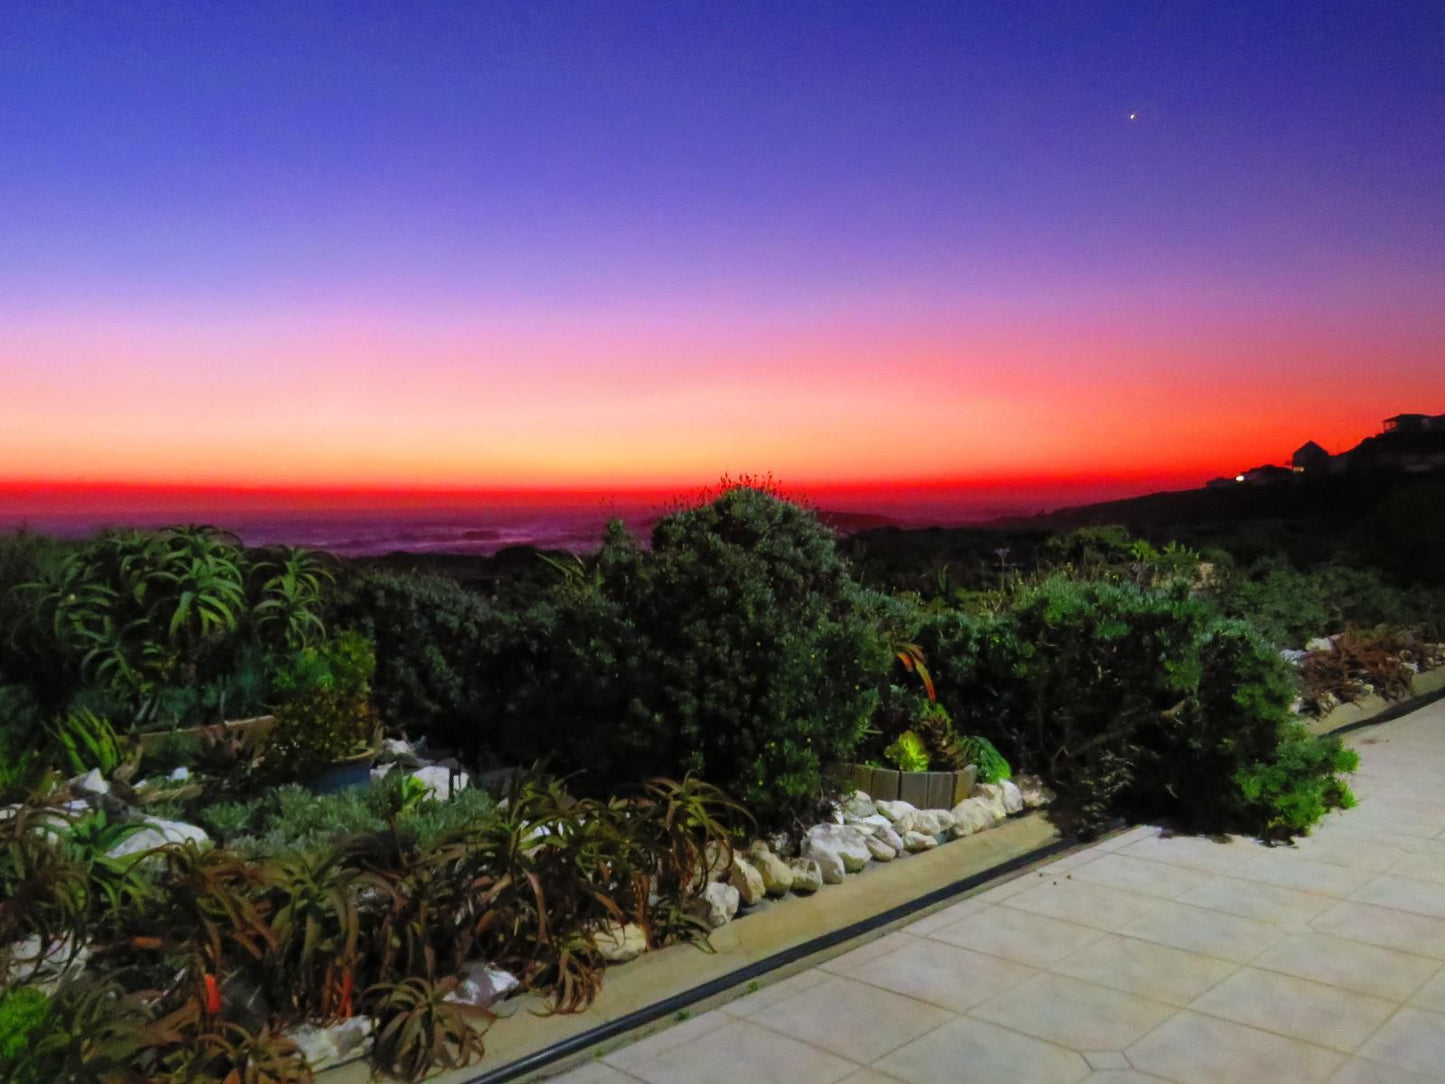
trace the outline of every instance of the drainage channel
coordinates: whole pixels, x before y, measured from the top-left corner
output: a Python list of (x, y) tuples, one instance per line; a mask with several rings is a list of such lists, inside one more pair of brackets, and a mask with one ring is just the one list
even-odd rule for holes
[[(666, 1017), (774, 971), (878, 929), (1012, 873), (1078, 846), (1082, 841), (1074, 837), (1066, 837), (939, 888), (874, 915), (823, 934), (697, 986), (681, 992), (508, 1063), (467, 1079), (462, 1084), (505, 1084), (569, 1058), (589, 1048)], [(1123, 819), (1116, 819), (1104, 827), (1104, 834), (1126, 827)]]

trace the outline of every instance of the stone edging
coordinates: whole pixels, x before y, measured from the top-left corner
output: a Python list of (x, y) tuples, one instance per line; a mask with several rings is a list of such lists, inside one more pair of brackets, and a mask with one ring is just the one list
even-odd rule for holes
[(1339, 705), (1324, 717), (1307, 721), (1310, 731), (1317, 735), (1342, 734), (1367, 725), (1386, 722), (1413, 711), (1445, 696), (1445, 666), (1414, 675), (1411, 683), (1412, 695), (1400, 701), (1387, 701), (1376, 695), (1370, 695), (1358, 701)]

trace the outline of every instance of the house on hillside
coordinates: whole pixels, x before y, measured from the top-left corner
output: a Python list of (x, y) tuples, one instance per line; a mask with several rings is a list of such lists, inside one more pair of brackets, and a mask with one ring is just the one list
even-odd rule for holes
[(1369, 470), (1400, 471), (1413, 474), (1445, 471), (1445, 416), (1410, 413), (1397, 415), (1384, 420), (1381, 434), (1364, 439), (1351, 453), (1351, 468)]
[(1294, 473), (1317, 474), (1326, 472), (1330, 467), (1332, 457), (1322, 446), (1313, 441), (1309, 441), (1294, 452), (1291, 459), (1291, 468)]
[(1383, 423), (1384, 434), (1397, 433), (1415, 433), (1429, 431), (1445, 431), (1445, 414), (1437, 415), (1430, 415), (1415, 413), (1404, 413), (1385, 419)]
[(1290, 478), (1293, 472), (1287, 468), (1270, 464), (1249, 469), (1236, 476), (1236, 482), (1252, 485), (1267, 485)]

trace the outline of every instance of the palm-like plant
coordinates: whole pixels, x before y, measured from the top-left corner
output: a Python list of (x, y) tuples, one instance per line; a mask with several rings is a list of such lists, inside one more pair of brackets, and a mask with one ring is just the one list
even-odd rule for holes
[(327, 588), (334, 582), (334, 574), (320, 554), (292, 546), (281, 546), (252, 566), (252, 616), (259, 631), (266, 635), (279, 634), (279, 639), (289, 648), (296, 649), (307, 646), (326, 634), (321, 614)]

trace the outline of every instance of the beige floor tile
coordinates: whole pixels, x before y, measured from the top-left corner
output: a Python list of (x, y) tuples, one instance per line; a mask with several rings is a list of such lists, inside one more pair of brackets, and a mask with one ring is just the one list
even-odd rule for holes
[(1112, 852), (1121, 850), (1141, 840), (1154, 838), (1159, 836), (1164, 830), (1156, 826), (1145, 825), (1123, 831), (1117, 835), (1103, 839), (1094, 844), (1092, 849), (1100, 851)]
[(828, 973), (819, 969), (808, 969), (780, 981), (773, 982), (721, 1006), (720, 1011), (737, 1017), (749, 1017), (795, 994), (827, 981), (831, 977)]
[(662, 1029), (619, 1048), (605, 1055), (602, 1060), (612, 1068), (632, 1073), (639, 1064), (668, 1050), (694, 1042), (704, 1035), (721, 1028), (732, 1022), (732, 1018), (721, 1012), (708, 1012)]
[(969, 1015), (1080, 1051), (1121, 1050), (1176, 1011), (1176, 1007), (1060, 975), (1040, 974), (973, 1008)]
[(1183, 1084), (1310, 1084), (1326, 1080), (1345, 1059), (1340, 1053), (1202, 1014), (1186, 1011), (1171, 1018), (1124, 1052), (1135, 1067)]
[(1036, 886), (1008, 900), (1006, 906), (1094, 927), (1103, 930), (1115, 930), (1159, 904), (1158, 898), (1114, 889), (1071, 879), (1054, 879)]
[(1393, 1013), (1398, 1003), (1274, 972), (1245, 967), (1197, 999), (1191, 1008), (1250, 1026), (1351, 1053)]
[(1292, 849), (1308, 861), (1339, 866), (1364, 872), (1382, 873), (1390, 869), (1411, 852), (1394, 846), (1338, 835), (1326, 838), (1313, 835), (1298, 840)]
[(1070, 1084), (1087, 1076), (1090, 1068), (1079, 1053), (978, 1020), (965, 1017), (954, 1020), (891, 1053), (874, 1067), (909, 1084), (960, 1084), (962, 1080), (1027, 1082), (1031, 1084)]
[(1411, 1002), (1415, 1007), (1445, 1014), (1445, 968), (1440, 968), (1431, 980), (1427, 982), (1410, 998)]
[(1138, 858), (1171, 863), (1218, 874), (1226, 874), (1258, 853), (1259, 845), (1233, 836), (1218, 842), (1209, 838), (1193, 836), (1158, 836), (1139, 840), (1118, 852)]
[(872, 960), (895, 951), (912, 938), (906, 932), (895, 931), (873, 939), (820, 964), (820, 969), (839, 975), (848, 974)]
[(1396, 1001), (1406, 1000), (1441, 966), (1438, 960), (1320, 934), (1289, 935), (1251, 962), (1252, 966)]
[(849, 978), (931, 1003), (961, 1013), (1036, 973), (1032, 968), (1019, 963), (932, 940), (910, 937), (890, 954), (872, 959), (850, 973)]
[(1401, 1009), (1373, 1036), (1357, 1052), (1362, 1057), (1423, 1074), (1439, 1074), (1445, 1066), (1445, 1015), (1424, 1011), (1407, 1006)]
[(1187, 1005), (1236, 970), (1237, 965), (1215, 957), (1198, 954), (1135, 938), (1111, 934), (1089, 944), (1052, 965), (1052, 971), (1114, 989), (1161, 1001), (1181, 1007)]
[(871, 1068), (865, 1068), (857, 1071), (842, 1079), (838, 1084), (901, 1084), (899, 1078), (890, 1076)]
[(1206, 883), (1211, 877), (1208, 873), (1175, 864), (1139, 859), (1126, 854), (1111, 853), (1104, 855), (1073, 872), (1075, 879), (1115, 889), (1168, 899), (1175, 898)]
[(977, 896), (973, 896), (943, 908), (912, 923), (904, 928), (907, 932), (916, 936), (926, 936), (988, 906), (988, 902), (981, 899)]
[(1358, 1057), (1351, 1057), (1329, 1080), (1329, 1084), (1428, 1084), (1441, 1081), (1445, 1077), (1420, 1075), (1407, 1070)]
[(1358, 822), (1341, 819), (1316, 829), (1315, 834), (1323, 840), (1334, 841), (1346, 839), (1406, 853), (1445, 853), (1445, 840), (1434, 838), (1401, 834), (1379, 826), (1379, 822)]
[(779, 1032), (865, 1065), (954, 1017), (939, 1007), (839, 976), (772, 1005), (766, 1013), (750, 1018)]
[(1007, 907), (989, 907), (931, 935), (932, 939), (1036, 966), (1046, 966), (1103, 935), (1099, 930)]
[(1397, 876), (1392, 873), (1378, 876), (1350, 897), (1358, 901), (1439, 918), (1445, 918), (1445, 884), (1403, 876)]
[(1001, 903), (1035, 886), (1046, 876), (1042, 873), (1037, 871), (1029, 871), (993, 886), (972, 898), (983, 904), (994, 904)]
[(724, 1027), (708, 1033), (694, 1042), (671, 1048), (637, 1066), (630, 1073), (648, 1084), (736, 1084), (740, 1079), (762, 1084), (833, 1084), (858, 1068), (855, 1063), (746, 1020), (735, 1020)]
[(1092, 1070), (1123, 1070), (1131, 1068), (1127, 1059), (1122, 1052), (1116, 1050), (1112, 1051), (1104, 1051), (1084, 1052), (1085, 1059)]
[(1231, 875), (1236, 877), (1338, 898), (1345, 898), (1368, 882), (1375, 871), (1360, 869), (1314, 860), (1291, 848), (1279, 847), (1263, 850), (1260, 854), (1241, 864)]
[(1203, 953), (1238, 963), (1246, 963), (1284, 936), (1283, 931), (1271, 924), (1219, 911), (1171, 902), (1167, 902), (1123, 927), (1120, 933), (1191, 952)]
[(1392, 875), (1408, 877), (1445, 884), (1445, 854), (1409, 854), (1404, 857), (1389, 870)]
[(1445, 920), (1356, 901), (1342, 901), (1311, 921), (1310, 926), (1318, 932), (1396, 950), (1445, 959)]
[(1230, 877), (1219, 877), (1181, 897), (1178, 902), (1277, 924), (1303, 924), (1337, 902), (1336, 898), (1260, 882)]
[(1084, 1079), (1083, 1084), (1169, 1084), (1161, 1078), (1132, 1069), (1117, 1069), (1113, 1070), (1102, 1070), (1094, 1072)]
[(1445, 811), (1435, 806), (1425, 806), (1386, 799), (1370, 798), (1360, 803), (1348, 819), (1356, 826), (1377, 826), (1394, 833), (1431, 838), (1445, 830)]
[(637, 1084), (637, 1078), (628, 1075), (601, 1062), (594, 1062), (559, 1075), (545, 1078), (548, 1084)]

